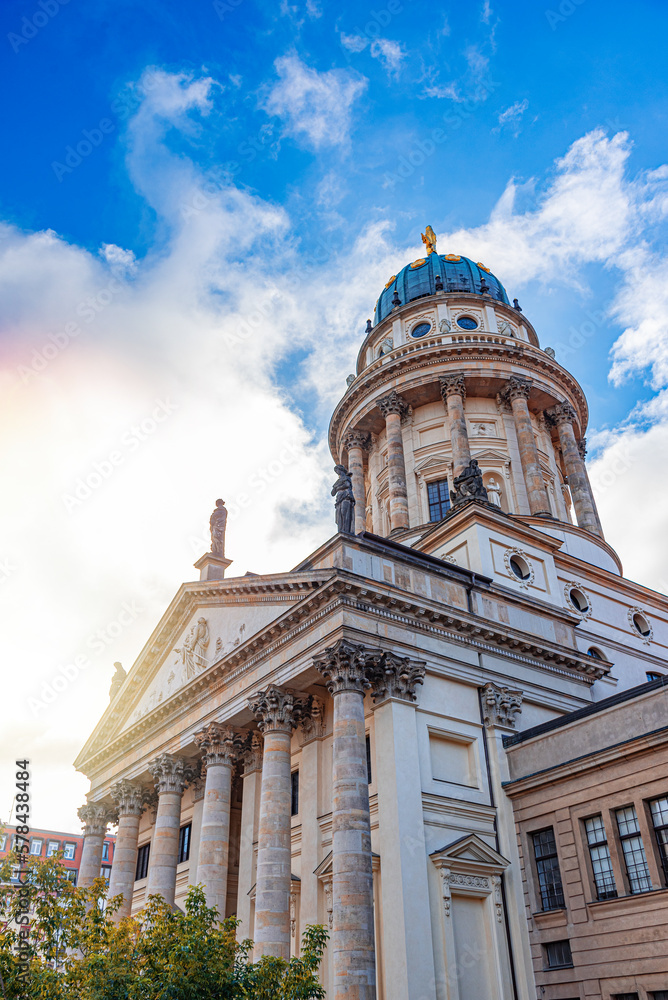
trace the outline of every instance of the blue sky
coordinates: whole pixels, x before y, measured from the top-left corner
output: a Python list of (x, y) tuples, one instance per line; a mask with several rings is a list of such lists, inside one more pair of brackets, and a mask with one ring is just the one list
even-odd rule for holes
[(324, 440), (328, 418), (352, 370), (367, 318), (387, 277), (418, 254), (426, 223), (439, 235), (439, 247), (484, 261), (519, 300), (542, 340), (579, 379), (590, 402), (590, 472), (607, 534), (634, 579), (668, 590), (663, 562), (668, 515), (658, 500), (668, 489), (668, 276), (665, 249), (668, 190), (665, 45), (668, 11), (664, 4), (601, 2), (428, 4), (422, 0), (391, 0), (373, 5), (297, 2), (125, 0), (7, 0), (0, 6), (0, 110), (6, 151), (0, 163), (0, 458), (10, 488), (0, 498), (0, 602), (14, 628), (3, 638), (2, 661), (25, 665), (12, 698), (17, 710), (11, 745), (30, 740), (40, 763), (43, 823), (72, 825), (86, 784), (69, 766), (105, 704), (114, 660), (130, 665), (180, 583), (196, 575), (191, 566), (207, 546), (206, 525), (215, 498), (223, 494), (231, 510), (227, 542), (235, 573), (280, 571), (297, 563), (332, 531), (331, 462)]

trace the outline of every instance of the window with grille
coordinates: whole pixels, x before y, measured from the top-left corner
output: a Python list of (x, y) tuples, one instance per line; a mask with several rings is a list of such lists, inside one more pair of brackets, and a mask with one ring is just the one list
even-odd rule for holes
[(178, 864), (189, 861), (191, 834), (192, 826), (189, 824), (180, 828), (179, 837)]
[(651, 1000), (668, 1000), (668, 989), (664, 990), (650, 991), (648, 995)]
[(544, 946), (547, 966), (549, 968), (558, 968), (571, 966), (573, 965), (570, 945), (568, 940), (562, 940), (548, 943)]
[(299, 809), (299, 771), (298, 770), (291, 772), (291, 815), (293, 816), (298, 815)]
[[(657, 840), (666, 885), (668, 885), (668, 796), (650, 802), (651, 816)], [(668, 991), (661, 991), (665, 994), (666, 1000), (668, 1000)]]
[(372, 769), (371, 754), (370, 737), (368, 734), (365, 739), (366, 747), (367, 778), (369, 785), (372, 781)]
[(611, 996), (611, 1000), (639, 1000), (639, 996), (637, 992), (631, 993), (614, 994)]
[(585, 826), (597, 896), (599, 900), (617, 897), (617, 892), (609, 848), (602, 816), (598, 815), (585, 820)]
[(441, 521), (451, 506), (450, 501), (448, 483), (447, 479), (431, 482), (427, 484), (430, 521), (435, 522)]
[(543, 910), (550, 910), (564, 907), (564, 897), (553, 827), (532, 834), (534, 852)]
[(637, 815), (634, 806), (629, 806), (615, 811), (626, 866), (630, 892), (635, 893), (651, 890), (651, 881), (644, 849), (639, 830)]
[(148, 873), (149, 858), (150, 852), (150, 844), (146, 844), (139, 847), (137, 858), (135, 881), (138, 881), (146, 878)]

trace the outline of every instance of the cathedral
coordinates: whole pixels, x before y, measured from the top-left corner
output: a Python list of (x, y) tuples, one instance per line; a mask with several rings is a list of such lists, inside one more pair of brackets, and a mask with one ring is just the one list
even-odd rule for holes
[(109, 705), (75, 763), (92, 784), (81, 814), (85, 837), (80, 882), (99, 876), (103, 840), (109, 824), (118, 825), (109, 892), (123, 895), (122, 915), (138, 911), (153, 892), (181, 906), (190, 884), (201, 883), (221, 915), (235, 914), (256, 955), (297, 956), (305, 925), (323, 923), (331, 933), (321, 973), (330, 1000), (569, 1000), (586, 997), (668, 999), (666, 949), (630, 952), (613, 983), (611, 970), (628, 926), (651, 922), (668, 941), (668, 750), (660, 733), (667, 728), (668, 598), (625, 578), (619, 558), (604, 536), (584, 459), (588, 409), (584, 393), (486, 264), (436, 249), (436, 236), (426, 227), (424, 256), (405, 265), (382, 289), (328, 432), (337, 477), (333, 492), (337, 531), (294, 568), (281, 574), (226, 576), (226, 505), (219, 499), (211, 519), (211, 549), (195, 563), (200, 579), (182, 584), (127, 676), (117, 667)]

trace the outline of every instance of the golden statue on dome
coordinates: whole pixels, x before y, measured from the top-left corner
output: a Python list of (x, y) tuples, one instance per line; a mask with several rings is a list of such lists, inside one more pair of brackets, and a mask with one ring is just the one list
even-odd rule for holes
[(427, 249), (427, 254), (430, 255), (436, 251), (437, 238), (431, 226), (428, 225), (424, 234), (421, 234), (421, 238)]

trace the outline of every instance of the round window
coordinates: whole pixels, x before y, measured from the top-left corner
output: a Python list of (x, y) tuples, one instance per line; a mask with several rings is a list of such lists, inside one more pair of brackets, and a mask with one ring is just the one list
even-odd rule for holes
[(580, 590), (574, 588), (569, 591), (569, 598), (574, 607), (583, 614), (589, 611), (589, 602), (585, 596)]
[(531, 574), (529, 567), (525, 560), (517, 555), (510, 556), (509, 562), (510, 568), (517, 578), (524, 581), (529, 579)]
[(639, 613), (635, 613), (633, 616), (632, 621), (634, 627), (639, 634), (644, 637), (648, 637), (651, 633), (651, 629), (649, 623), (643, 615)]
[(429, 333), (431, 329), (431, 324), (426, 322), (422, 322), (415, 326), (411, 331), (411, 336), (414, 338), (419, 338), (423, 337)]
[(468, 316), (460, 316), (457, 320), (457, 325), (461, 328), (467, 330), (473, 330), (478, 328), (478, 324), (476, 320), (472, 317)]

